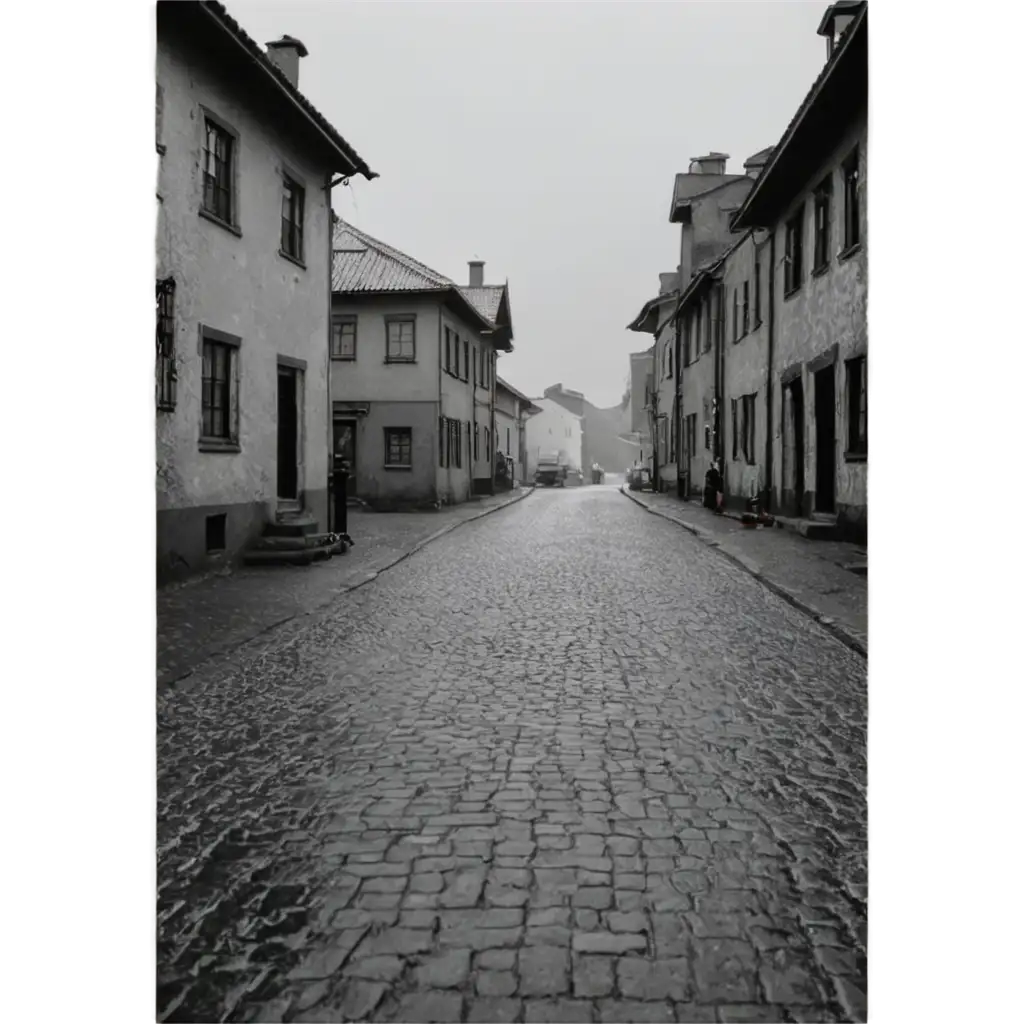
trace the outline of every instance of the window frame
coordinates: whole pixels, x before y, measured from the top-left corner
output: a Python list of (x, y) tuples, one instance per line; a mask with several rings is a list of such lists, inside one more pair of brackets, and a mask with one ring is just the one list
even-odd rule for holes
[[(845, 461), (866, 461), (868, 454), (868, 388), (866, 355), (860, 355), (845, 360), (845, 392), (847, 424)], [(859, 385), (856, 417), (853, 411), (853, 399), (851, 383), (855, 377)]]
[(784, 271), (784, 298), (788, 298), (801, 289), (803, 282), (803, 235), (805, 223), (806, 202), (801, 202), (799, 208), (785, 222)]
[[(330, 358), (332, 362), (355, 362), (357, 358), (358, 332), (358, 316), (354, 314), (331, 314)], [(351, 355), (341, 354), (340, 345), (336, 351), (335, 342), (335, 328), (352, 326), (352, 346)], [(339, 341), (345, 336), (342, 332), (339, 336)]]
[(757, 461), (756, 454), (756, 402), (757, 392), (742, 397), (742, 449), (745, 460), (748, 465), (755, 465)]
[(860, 144), (858, 143), (841, 163), (843, 182), (843, 205), (844, 247), (841, 255), (845, 257), (856, 251), (861, 243), (860, 208)]
[[(296, 175), (284, 168), (282, 176), (281, 244), (279, 250), (281, 256), (305, 269), (304, 248), (304, 234), (306, 186)], [(287, 220), (285, 214), (285, 204), (290, 186), (293, 191), (293, 197), (298, 199), (298, 222)], [(291, 251), (286, 243), (286, 225), (290, 226), (292, 234), (297, 234), (297, 252)], [(289, 207), (289, 213), (294, 213), (294, 202)], [(288, 238), (289, 243), (295, 242), (295, 238)]]
[(469, 364), (470, 360), (470, 347), (468, 339), (463, 339), (463, 372), (462, 381), (469, 383), (469, 378), (470, 368)]
[(755, 259), (754, 268), (754, 328), (755, 330), (762, 325), (761, 306), (761, 267), (759, 259)]
[(738, 399), (732, 397), (731, 404), (732, 442), (732, 461), (738, 461), (738, 443), (739, 439), (738, 422)]
[[(200, 323), (199, 329), (200, 379), (200, 402), (199, 447), (201, 451), (213, 453), (219, 452), (236, 453), (240, 451), (240, 418), (239, 399), (241, 370), (240, 365), (241, 338)], [(227, 433), (222, 436), (206, 431), (208, 405), (212, 414), (214, 408), (212, 401), (208, 404), (205, 393), (207, 380), (214, 380), (206, 377), (207, 346), (211, 346), (210, 353), (215, 353), (218, 348), (223, 349), (228, 356), (227, 389), (227, 406), (225, 414)]]
[(738, 288), (733, 288), (732, 319), (732, 334), (734, 343), (740, 339), (738, 314), (739, 306), (738, 296), (739, 292)]
[(453, 331), (454, 339), (454, 355), (455, 353), (453, 375), (457, 379), (461, 379), (461, 357), (461, 340), (459, 334)]
[(447, 453), (446, 428), (447, 419), (443, 415), (439, 415), (438, 422), (438, 430), (439, 468), (446, 468), (447, 464), (446, 457)]
[[(412, 438), (413, 432), (411, 427), (392, 427), (383, 427), (384, 433), (384, 463), (383, 468), (388, 471), (411, 471), (413, 467)], [(407, 450), (407, 459), (403, 461), (392, 461), (392, 440), (399, 435), (404, 435), (406, 443), (403, 447)]]
[[(417, 342), (416, 333), (417, 319), (415, 314), (393, 314), (384, 316), (385, 324), (385, 364), (413, 364), (417, 362)], [(393, 355), (391, 329), (394, 324), (400, 326), (406, 324), (411, 324), (411, 335), (412, 353), (409, 357)]]
[(825, 177), (814, 190), (813, 199), (814, 236), (812, 273), (817, 276), (827, 271), (831, 263), (830, 251), (833, 186), (831, 172)]
[[(200, 121), (200, 203), (199, 212), (201, 216), (240, 236), (239, 197), (238, 193), (240, 140), (239, 133), (221, 117), (204, 106), (200, 105), (201, 116)], [(218, 209), (208, 206), (207, 201), (208, 195), (207, 174), (208, 158), (211, 152), (208, 148), (211, 126), (230, 142), (227, 179), (229, 183), (227, 188), (228, 202), (228, 216), (224, 217)], [(216, 150), (213, 154), (216, 162)]]
[(744, 280), (743, 285), (742, 318), (742, 336), (744, 337), (749, 333), (750, 327), (749, 280)]
[(157, 410), (165, 412), (174, 411), (176, 404), (177, 368), (175, 346), (175, 303), (176, 283), (173, 277), (156, 279), (157, 401)]

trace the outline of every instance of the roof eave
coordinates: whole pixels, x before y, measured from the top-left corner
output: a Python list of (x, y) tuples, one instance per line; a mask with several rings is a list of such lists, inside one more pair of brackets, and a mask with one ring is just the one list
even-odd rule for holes
[(771, 216), (758, 212), (767, 191), (774, 186), (773, 176), (779, 163), (784, 159), (791, 144), (815, 107), (817, 102), (851, 49), (855, 41), (865, 29), (867, 16), (867, 4), (865, 3), (845, 33), (833, 55), (805, 98), (799, 109), (743, 203), (730, 222), (730, 226), (733, 231), (749, 228), (770, 226)]
[(213, 22), (255, 65), (299, 113), (307, 123), (342, 161), (349, 174), (360, 173), (369, 181), (379, 177), (353, 149), (335, 132), (337, 139), (333, 138), (300, 102), (274, 71), (254, 43), (252, 48), (223, 17), (231, 17), (221, 5), (204, 2), (198, 6)]

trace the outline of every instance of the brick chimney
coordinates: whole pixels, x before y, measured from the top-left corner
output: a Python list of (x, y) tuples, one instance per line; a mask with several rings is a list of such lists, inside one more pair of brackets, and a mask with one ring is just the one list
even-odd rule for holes
[(280, 39), (266, 44), (268, 58), (297, 90), (299, 83), (299, 59), (308, 56), (308, 51), (304, 44), (299, 40), (284, 34)]
[(484, 284), (484, 261), (469, 261), (469, 287), (482, 287)]

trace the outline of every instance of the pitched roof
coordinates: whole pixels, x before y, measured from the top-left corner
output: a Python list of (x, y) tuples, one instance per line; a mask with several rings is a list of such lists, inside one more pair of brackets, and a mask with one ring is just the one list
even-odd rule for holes
[(442, 292), (458, 288), (453, 281), (393, 247), (339, 219), (334, 225), (333, 242), (332, 291), (349, 293), (410, 292)]
[(499, 375), (496, 379), (496, 386), (508, 392), (521, 401), (526, 403), (524, 410), (529, 413), (530, 411), (537, 412), (541, 411), (540, 407), (536, 406), (532, 400), (527, 397), (524, 393), (515, 388), (502, 378)]
[(496, 322), (504, 291), (504, 285), (485, 285), (476, 287), (468, 286), (460, 286), (459, 290), (478, 310), (492, 322)]
[(178, 0), (174, 3), (159, 4), (158, 8), (179, 9), (179, 13), (187, 13), (186, 8), (193, 7), (202, 11), (216, 22), (222, 30), (252, 57), (261, 71), (268, 74), (284, 96), (300, 109), (328, 144), (344, 161), (351, 173), (362, 173), (368, 180), (380, 176), (371, 170), (365, 161), (328, 121), (270, 60), (262, 49), (228, 13), (224, 6), (214, 0), (199, 0), (195, 3), (184, 3)]

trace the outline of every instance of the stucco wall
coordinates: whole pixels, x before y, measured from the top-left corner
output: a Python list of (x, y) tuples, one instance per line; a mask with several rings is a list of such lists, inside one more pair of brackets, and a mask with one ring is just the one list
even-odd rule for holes
[[(758, 257), (753, 237), (748, 237), (726, 260), (723, 267), (727, 319), (725, 335), (723, 443), (725, 491), (729, 504), (742, 508), (748, 499), (760, 493), (766, 485), (766, 468), (768, 352), (767, 277), (769, 254), (766, 244)], [(741, 397), (755, 394), (755, 447), (753, 464), (747, 462), (742, 450), (741, 438), (737, 439), (735, 460), (733, 456), (734, 444), (732, 410), (732, 401), (737, 400), (737, 433), (742, 435)], [(755, 299), (755, 267), (758, 263), (761, 277), (761, 321), (758, 327)], [(749, 305), (749, 331), (744, 335), (742, 324), (743, 283), (748, 285)], [(732, 305), (734, 293), (738, 299), (738, 339), (733, 332)]]
[[(185, 45), (164, 35), (157, 44), (157, 80), (163, 91), (162, 145), (158, 186), (157, 276), (175, 278), (176, 408), (157, 413), (156, 440), (158, 531), (158, 558), (162, 568), (200, 569), (206, 560), (202, 508), (236, 510), (229, 518), (226, 558), (238, 552), (260, 529), (277, 508), (277, 362), (280, 355), (305, 361), (299, 485), (306, 504), (326, 527), (330, 416), (328, 396), (329, 197), (324, 188), (329, 169), (274, 131), (264, 113), (250, 105), (245, 93)], [(200, 452), (202, 377), (201, 324), (239, 337), (238, 404), (239, 452)], [(202, 194), (201, 161), (204, 139), (204, 107), (237, 133), (235, 181), (239, 235), (200, 216)], [(285, 168), (305, 185), (304, 269), (279, 254), (282, 177)]]
[(686, 417), (696, 414), (695, 447), (689, 454), (690, 493), (699, 493), (703, 488), (704, 477), (714, 457), (714, 438), (712, 433), (710, 449), (706, 445), (707, 428), (713, 428), (714, 370), (714, 329), (711, 335), (711, 347), (704, 352), (704, 324), (710, 314), (714, 320), (720, 316), (712, 294), (705, 290), (699, 301), (702, 309), (701, 324), (701, 339), (695, 360), (687, 366), (685, 356), (687, 339), (696, 328), (696, 305), (691, 302), (684, 320), (681, 347), (682, 376), (681, 389), (679, 463), (685, 467), (686, 454), (684, 450)]
[[(777, 329), (774, 362), (774, 441), (773, 502), (786, 511), (808, 513), (816, 509), (815, 484), (817, 467), (814, 372), (824, 362), (835, 364), (836, 507), (842, 527), (859, 538), (866, 536), (867, 492), (867, 462), (845, 457), (848, 424), (845, 360), (867, 353), (867, 118), (853, 127), (841, 144), (809, 179), (802, 191), (780, 218), (776, 228), (776, 303)], [(784, 461), (782, 381), (796, 374), (802, 379), (804, 398), (804, 494), (792, 498), (800, 501), (800, 509), (788, 504), (784, 479), (793, 477)], [(844, 207), (841, 164), (855, 145), (859, 145), (860, 180), (860, 247), (853, 255), (842, 256)], [(828, 270), (818, 275), (813, 274), (813, 191), (827, 173), (832, 175), (833, 193)], [(785, 298), (781, 259), (785, 251), (785, 222), (803, 204), (805, 212), (803, 224), (804, 280), (798, 291)]]
[(646, 435), (649, 429), (648, 411), (645, 407), (646, 383), (647, 376), (653, 371), (653, 358), (650, 353), (632, 353), (630, 357), (630, 410), (631, 430), (635, 433)]
[[(667, 323), (656, 336), (654, 369), (657, 394), (657, 452), (659, 483), (662, 489), (674, 490), (677, 475), (676, 454), (672, 449), (672, 419), (678, 369), (676, 364), (674, 323)], [(665, 304), (658, 309), (659, 320), (666, 320), (674, 304)]]
[[(377, 401), (369, 404), (368, 413), (357, 420), (356, 438), (358, 495), (372, 505), (382, 507), (426, 504), (436, 502), (437, 430), (438, 405), (436, 401)], [(410, 469), (385, 467), (385, 428), (407, 428), (412, 430), (412, 465)]]

